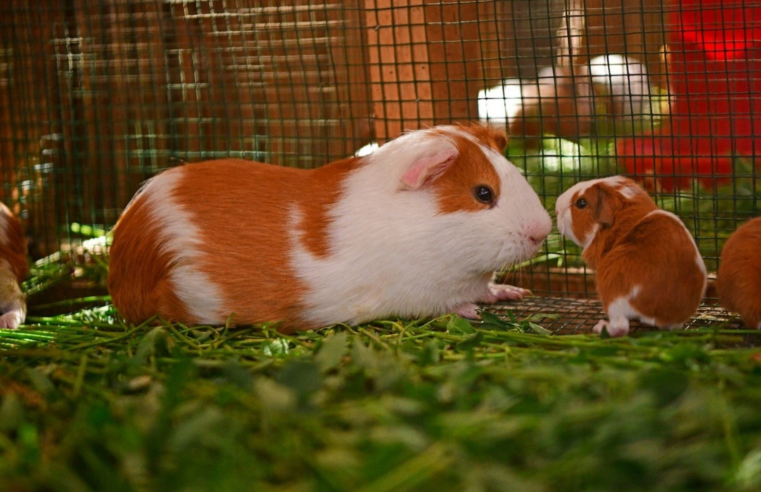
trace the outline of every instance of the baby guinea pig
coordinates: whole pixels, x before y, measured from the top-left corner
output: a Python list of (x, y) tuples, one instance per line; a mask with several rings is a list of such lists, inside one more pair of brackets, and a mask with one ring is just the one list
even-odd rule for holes
[(726, 243), (722, 252), (720, 265), (717, 277), (717, 288), (720, 304), (728, 310), (739, 313), (746, 327), (761, 329), (761, 218), (755, 218), (745, 223), (735, 231)]
[(704, 294), (707, 282), (706, 268), (692, 237), (678, 217), (660, 209), (643, 189), (628, 178), (618, 176), (578, 183), (562, 194), (558, 199), (556, 208), (558, 228), (563, 235), (584, 248), (583, 257), (588, 265), (596, 271), (598, 292), (609, 321), (602, 320), (593, 329), (598, 334), (605, 327), (612, 338), (628, 334), (630, 320), (635, 320), (664, 329), (679, 329), (696, 311)]
[(6, 206), (0, 203), (0, 328), (7, 328), (14, 329), (24, 322), (26, 314), (26, 306), (25, 299), (20, 287), (20, 283), (26, 276), (28, 271), (26, 241), (20, 222), (12, 214)]
[(551, 219), (525, 178), (502, 154), (507, 136), (484, 126), (441, 126), (406, 134), (383, 145), (372, 154), (338, 161), (314, 170), (301, 170), (233, 159), (191, 164), (173, 168), (149, 180), (123, 213), (114, 230), (108, 286), (115, 306), (128, 322), (139, 323), (157, 314), (165, 319), (194, 324), (224, 324), (232, 314), (236, 325), (278, 321), (283, 333), (341, 323), (355, 324), (387, 317), (417, 318), (456, 312), (464, 316), (477, 317), (478, 303), (523, 297), (523, 289), (491, 283), (495, 269), (532, 258), (551, 229)]

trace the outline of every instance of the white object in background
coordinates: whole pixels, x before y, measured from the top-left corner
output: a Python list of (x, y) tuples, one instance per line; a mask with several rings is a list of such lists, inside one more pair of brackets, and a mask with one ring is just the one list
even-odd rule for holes
[(376, 142), (372, 142), (367, 144), (361, 148), (355, 153), (355, 157), (363, 157), (371, 154), (379, 148), (379, 146)]
[(634, 59), (615, 54), (595, 57), (590, 62), (590, 72), (594, 84), (602, 87), (607, 95), (612, 98), (612, 113), (616, 116), (642, 116), (651, 114), (650, 99), (651, 92), (646, 67)]
[(507, 79), (500, 85), (479, 91), (478, 98), (478, 106), (479, 118), (481, 121), (493, 124), (507, 126), (516, 116), (522, 108), (522, 88), (521, 81), (517, 79)]

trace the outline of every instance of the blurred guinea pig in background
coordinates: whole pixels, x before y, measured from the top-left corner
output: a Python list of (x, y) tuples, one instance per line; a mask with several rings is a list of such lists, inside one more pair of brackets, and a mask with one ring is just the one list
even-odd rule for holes
[(232, 314), (236, 325), (280, 321), (279, 330), (311, 329), (338, 323), (356, 324), (386, 317), (418, 318), (455, 312), (471, 318), (479, 317), (477, 303), (522, 298), (523, 289), (492, 283), (494, 270), (532, 258), (552, 228), (551, 218), (521, 172), (502, 156), (508, 137), (486, 126), (442, 126), (410, 132), (385, 144), (367, 156), (344, 159), (310, 171), (231, 159), (186, 165), (171, 169), (149, 180), (128, 206), (114, 229), (108, 285), (115, 306), (129, 322), (139, 323), (157, 314), (163, 318), (193, 324), (224, 324)]
[(615, 54), (593, 57), (587, 65), (544, 67), (539, 70), (535, 79), (505, 79), (502, 84), (480, 91), (478, 96), (479, 118), (483, 121), (508, 128), (511, 136), (532, 138), (552, 135), (573, 141), (590, 135), (596, 117), (601, 116), (626, 121), (651, 115), (654, 109), (651, 105), (652, 86), (645, 65), (633, 58)]
[(26, 307), (25, 298), (21, 290), (20, 285), (28, 273), (27, 250), (26, 239), (19, 221), (4, 204), (0, 203), (0, 328), (7, 328), (14, 329), (24, 322), (26, 314)]
[(739, 313), (746, 327), (761, 329), (761, 218), (755, 218), (745, 223), (734, 232), (726, 243), (722, 251), (717, 279), (717, 289), (720, 303), (726, 310)]
[(593, 328), (598, 334), (605, 328), (612, 337), (625, 336), (629, 331), (629, 321), (634, 320), (663, 329), (679, 329), (697, 311), (707, 284), (706, 268), (692, 236), (678, 217), (669, 212), (659, 209), (647, 193), (632, 180), (621, 176), (617, 176), (578, 183), (563, 193), (556, 202), (557, 224), (561, 234), (584, 248), (582, 255), (587, 264), (595, 270), (599, 295), (609, 320), (602, 320)]

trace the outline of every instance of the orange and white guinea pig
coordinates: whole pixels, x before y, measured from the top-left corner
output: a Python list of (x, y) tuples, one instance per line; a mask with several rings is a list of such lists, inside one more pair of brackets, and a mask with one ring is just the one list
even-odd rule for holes
[(756, 218), (745, 223), (734, 232), (725, 245), (722, 252), (720, 265), (717, 277), (717, 289), (720, 303), (728, 310), (739, 313), (746, 327), (761, 329), (761, 218)]
[(556, 208), (558, 228), (563, 235), (584, 248), (583, 257), (588, 265), (596, 271), (598, 292), (609, 321), (602, 320), (593, 329), (599, 334), (604, 327), (612, 337), (624, 336), (629, 332), (629, 320), (635, 320), (664, 329), (679, 329), (696, 311), (704, 294), (707, 282), (706, 268), (692, 236), (678, 217), (671, 213), (661, 210), (641, 187), (628, 178), (618, 176), (578, 183), (558, 197)]
[(6, 206), (0, 203), (0, 328), (7, 328), (14, 329), (24, 322), (26, 314), (26, 307), (25, 298), (20, 288), (20, 283), (28, 274), (27, 251), (26, 242), (20, 222), (12, 214)]
[(232, 312), (236, 324), (281, 321), (280, 330), (309, 329), (339, 323), (355, 324), (385, 317), (417, 318), (455, 312), (468, 317), (478, 317), (478, 303), (523, 297), (523, 289), (491, 283), (495, 269), (531, 258), (551, 230), (551, 219), (522, 173), (502, 156), (507, 136), (483, 126), (442, 126), (408, 133), (385, 144), (368, 156), (344, 159), (313, 170), (302, 170), (232, 159), (185, 165), (166, 171), (148, 181), (130, 203), (114, 229), (108, 285), (114, 304), (126, 321), (139, 323), (157, 314), (166, 319), (195, 324), (224, 324)]

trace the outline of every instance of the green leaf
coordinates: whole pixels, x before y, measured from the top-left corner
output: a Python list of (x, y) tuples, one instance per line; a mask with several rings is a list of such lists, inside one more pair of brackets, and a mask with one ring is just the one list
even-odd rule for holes
[(418, 361), (421, 366), (426, 366), (435, 364), (440, 361), (440, 352), (439, 341), (433, 340), (424, 346), (418, 357)]
[(552, 333), (551, 331), (537, 324), (532, 322), (528, 322), (529, 327), (536, 333), (542, 335), (551, 335)]
[(346, 352), (347, 336), (345, 332), (339, 332), (324, 340), (319, 351), (315, 357), (315, 361), (323, 373), (339, 365), (343, 357)]
[[(509, 323), (503, 319), (491, 313), (487, 312), (482, 312), (481, 314), (482, 320), (485, 325), (490, 325), (500, 330), (509, 330), (514, 328), (513, 324)], [(511, 314), (511, 312), (508, 313)]]
[(289, 351), (289, 346), (288, 341), (284, 338), (279, 338), (272, 340), (267, 341), (263, 344), (262, 353), (265, 355), (272, 357), (287, 355)]
[(480, 345), (483, 340), (483, 332), (478, 332), (468, 337), (464, 340), (456, 344), (457, 351), (467, 351), (472, 349)]
[(296, 394), (291, 389), (279, 384), (268, 378), (261, 377), (254, 384), (255, 392), (259, 400), (266, 409), (276, 413), (288, 411), (296, 407), (297, 399)]
[(285, 365), (276, 378), (277, 382), (290, 389), (299, 397), (305, 397), (315, 392), (321, 387), (322, 381), (318, 366), (312, 362), (292, 361)]
[(169, 341), (164, 327), (156, 327), (146, 334), (141, 340), (136, 353), (135, 358), (139, 360), (146, 360), (150, 357), (157, 355), (157, 353), (166, 353), (169, 345)]
[(447, 325), (447, 330), (449, 333), (470, 334), (474, 333), (475, 331), (471, 323), (467, 320), (457, 315), (453, 315)]

